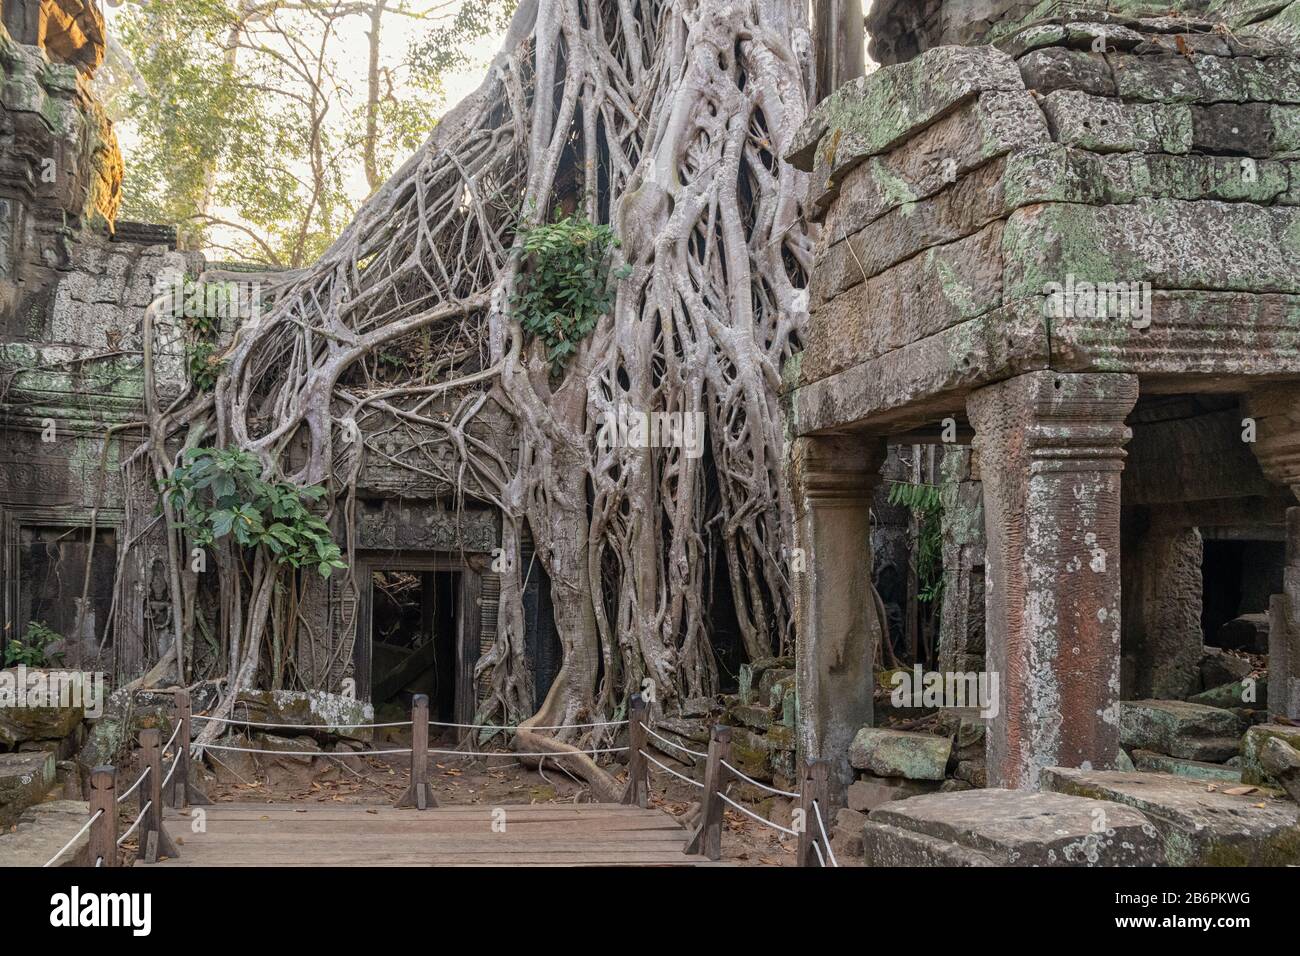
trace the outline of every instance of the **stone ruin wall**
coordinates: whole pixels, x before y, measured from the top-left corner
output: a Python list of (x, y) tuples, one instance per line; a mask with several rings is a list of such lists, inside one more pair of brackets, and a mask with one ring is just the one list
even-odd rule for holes
[[(1264, 374), (1293, 375), (1300, 288), (1300, 3), (1186, 3), (1174, 18), (1168, 4), (1094, 3), (1078, 17), (1043, 17), (1045, 4), (876, 4), (867, 20), (896, 31), (874, 38), (876, 59), (898, 64), (850, 84), (821, 104), (791, 158), (814, 172), (812, 203), (825, 224), (812, 287), (810, 332), (793, 377), (796, 432), (855, 421), (894, 435), (958, 413), (974, 389), (1035, 369), (1139, 373), (1144, 379), (1123, 484), (1125, 534), (1142, 525), (1125, 559), (1124, 696), (1187, 697), (1203, 686), (1200, 634), (1202, 527), (1227, 539), (1282, 540), (1290, 495), (1264, 459), (1237, 439), (1239, 420), (1260, 402), (1241, 399)], [(967, 595), (983, 582), (978, 456), (953, 448), (944, 493), (954, 507), (944, 527), (948, 593)], [(1047, 285), (1070, 277), (1151, 284), (1153, 323), (1140, 329), (1104, 316), (1044, 320)], [(981, 620), (971, 600), (945, 607), (940, 661), (943, 669), (979, 661)]]

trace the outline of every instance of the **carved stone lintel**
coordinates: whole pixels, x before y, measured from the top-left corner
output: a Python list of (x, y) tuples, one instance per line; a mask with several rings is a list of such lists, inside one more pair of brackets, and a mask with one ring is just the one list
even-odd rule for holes
[(1137, 400), (1137, 377), (1117, 374), (1062, 374), (1045, 371), (1026, 374), (972, 393), (967, 404), (980, 455), (987, 526), (986, 576), (987, 668), (998, 680), (999, 698), (989, 734), (988, 766), (990, 786), (1036, 790), (1041, 769), (1051, 765), (1113, 769), (1119, 747), (1118, 704), (1120, 685), (1120, 478), (1129, 431), (1123, 422)]

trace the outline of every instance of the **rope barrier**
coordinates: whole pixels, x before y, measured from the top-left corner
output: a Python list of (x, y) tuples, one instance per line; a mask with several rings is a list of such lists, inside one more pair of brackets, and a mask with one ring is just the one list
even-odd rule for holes
[(178, 721), (171, 736), (166, 743), (161, 746), (160, 752), (165, 753), (172, 745), (176, 740), (182, 728), (182, 724)]
[[(819, 802), (814, 798), (812, 805), (825, 846), (833, 867), (838, 868), (839, 866), (831, 846), (831, 841), (827, 833), (823, 818), (820, 811)], [(823, 866), (825, 866), (825, 861), (823, 860)]]
[(99, 817), (103, 815), (104, 811), (100, 809), (86, 821), (86, 822), (62, 848), (41, 867), (46, 868), (52, 866), (63, 854), (67, 852), (78, 839), (87, 832), (87, 831)]
[(752, 778), (740, 771), (725, 760), (720, 763), (725, 768), (748, 783), (760, 789), (773, 794), (793, 799), (800, 799), (800, 794), (779, 789), (762, 783)]
[(644, 750), (639, 750), (639, 754), (666, 772), (689, 784), (698, 788), (703, 789), (704, 785), (665, 765), (650, 755)]
[(115, 799), (118, 804), (123, 803), (144, 781), (148, 776), (151, 770), (151, 767), (146, 766), (141, 774), (131, 786), (124, 792)]
[(819, 860), (819, 863), (822, 868), (826, 868), (826, 861), (818, 844), (814, 840), (811, 845)]
[(116, 842), (116, 846), (121, 846), (129, 837), (141, 823), (153, 804), (151, 799), (144, 806), (132, 824), (122, 835)]
[[(340, 723), (332, 724), (293, 724), (260, 722), (235, 718), (226, 718), (195, 714), (191, 719), (262, 728), (291, 730), (298, 729), (348, 730), (411, 726), (413, 722), (407, 721), (363, 724)], [(540, 725), (521, 728), (525, 730), (557, 730), (620, 726), (628, 724), (627, 720), (554, 725)], [(449, 722), (429, 721), (429, 725), (458, 729), (487, 729), (517, 731), (521, 729), (520, 725), (470, 724)]]
[[(335, 753), (320, 751), (300, 751), (266, 750), (211, 744), (203, 744), (195, 747), (220, 751), (251, 753), (270, 756), (324, 757), (341, 759), (350, 757), (371, 756), (412, 753), (412, 748), (402, 748), (341, 753)], [(437, 749), (429, 748), (428, 753), (450, 756), (467, 757), (549, 757), (558, 758), (580, 754), (591, 755), (625, 752), (631, 748), (625, 747), (601, 748), (563, 752), (550, 751), (542, 752), (525, 752), (505, 751), (487, 752)]]
[(180, 763), (180, 754), (176, 754), (173, 758), (170, 770), (168, 772), (164, 777), (161, 786), (164, 791), (170, 782), (176, 770)]
[(753, 819), (759, 823), (779, 831), (793, 837), (798, 837), (798, 833), (792, 829), (787, 828), (766, 819), (754, 813), (731, 799), (725, 794), (718, 790), (717, 796), (738, 811)]
[(659, 734), (643, 722), (639, 725), (652, 736), (671, 747), (695, 757), (707, 760), (708, 754), (693, 750), (681, 745), (666, 738)]

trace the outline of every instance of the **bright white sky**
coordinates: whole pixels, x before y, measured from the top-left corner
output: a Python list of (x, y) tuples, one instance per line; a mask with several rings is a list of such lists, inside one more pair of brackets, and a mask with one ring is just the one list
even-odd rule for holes
[[(358, 103), (365, 89), (368, 54), (367, 34), (368, 18), (358, 16), (348, 18), (340, 28), (335, 46), (341, 52), (339, 81), (356, 91)], [(481, 38), (466, 50), (472, 64), (467, 69), (444, 75), (445, 98), (438, 112), (445, 113), (478, 87), (484, 77), (486, 66), (498, 51), (503, 37), (498, 33)], [(429, 22), (390, 14), (385, 21), (382, 47), (384, 65), (394, 69), (400, 96), (404, 74), (397, 69), (403, 60), (412, 41), (419, 39), (433, 27)], [(363, 200), (369, 191), (362, 166), (358, 163), (348, 183), (348, 191), (355, 201)], [(134, 135), (128, 124), (119, 124), (117, 131), (126, 164), (130, 166)], [(107, 0), (104, 10), (109, 32), (114, 30), (114, 20), (123, 13), (123, 0)], [(450, 18), (460, 7), (464, 0), (450, 0), (444, 13)], [(438, 6), (437, 0), (415, 5), (428, 10)], [(228, 209), (214, 211), (226, 218), (235, 218), (234, 212)], [(228, 252), (214, 251), (210, 257), (218, 259), (230, 257)], [(234, 231), (218, 240), (234, 239)]]

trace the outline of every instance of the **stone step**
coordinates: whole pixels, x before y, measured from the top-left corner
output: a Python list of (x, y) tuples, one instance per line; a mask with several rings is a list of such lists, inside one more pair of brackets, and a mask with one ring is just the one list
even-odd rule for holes
[(1241, 773), (1240, 769), (1214, 763), (1178, 758), (1138, 749), (1132, 755), (1136, 770), (1166, 773), (1208, 782), (1213, 781), (1229, 783), (1241, 783)]
[(56, 773), (55, 756), (53, 752), (44, 751), (0, 753), (0, 829), (5, 829), (16, 823), (23, 811), (40, 802), (55, 783)]
[(1121, 701), (1120, 720), (1121, 742), (1125, 748), (1140, 749), (1187, 759), (1216, 761), (1230, 758), (1238, 752), (1245, 725), (1239, 716), (1229, 710), (1181, 701), (1160, 700)]
[(1051, 767), (1042, 772), (1042, 785), (1053, 792), (1108, 801), (1141, 811), (1159, 831), (1167, 863), (1179, 866), (1300, 865), (1300, 805), (1279, 796), (1276, 791), (1261, 790), (1239, 795), (1224, 792), (1223, 786), (1169, 774), (1147, 772), (1091, 771)]
[(871, 812), (863, 829), (864, 860), (868, 866), (1146, 866), (1162, 864), (1166, 856), (1157, 831), (1141, 812), (1100, 800), (1060, 794), (993, 789), (924, 795), (886, 804)]
[[(70, 840), (87, 821), (89, 812), (87, 803), (83, 801), (59, 800), (36, 805), (25, 810), (19, 818), (16, 828), (12, 832), (0, 834), (0, 867), (42, 867)], [(84, 854), (89, 838), (88, 832), (81, 835), (73, 846), (59, 858), (55, 866), (85, 866)]]

